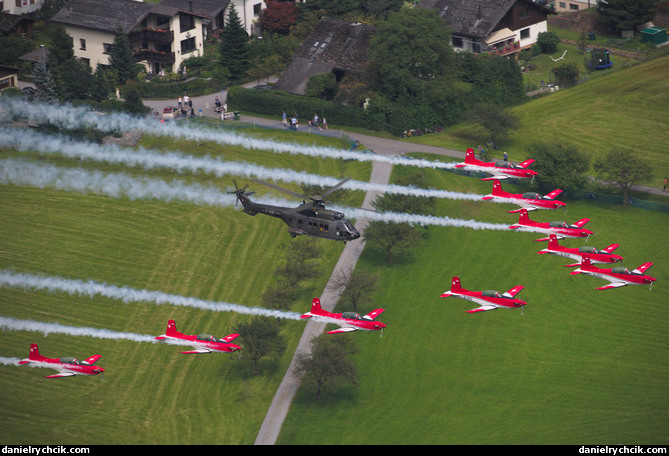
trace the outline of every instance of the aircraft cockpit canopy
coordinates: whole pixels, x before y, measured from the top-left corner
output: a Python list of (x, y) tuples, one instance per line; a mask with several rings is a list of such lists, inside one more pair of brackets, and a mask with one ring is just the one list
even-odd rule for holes
[(482, 291), (482, 296), (487, 297), (501, 298), (502, 296), (498, 291), (494, 290), (486, 290)]

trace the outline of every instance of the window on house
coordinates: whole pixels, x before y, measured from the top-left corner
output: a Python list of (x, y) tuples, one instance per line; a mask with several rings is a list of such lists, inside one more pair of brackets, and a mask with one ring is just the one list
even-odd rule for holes
[(522, 19), (526, 18), (530, 16), (530, 9), (531, 8), (527, 7), (520, 10), (519, 18)]
[(570, 3), (569, 8), (571, 10), (573, 10), (578, 11), (579, 9), (579, 5), (577, 4)]
[(184, 14), (180, 14), (179, 20), (180, 22), (180, 32), (183, 32), (182, 33), (195, 28), (195, 20), (193, 16)]
[(109, 54), (111, 50), (112, 44), (107, 43), (103, 43), (104, 52), (102, 53), (107, 54)]
[(525, 39), (530, 37), (530, 28), (525, 28), (520, 31), (520, 37), (521, 39)]
[(452, 39), (452, 43), (453, 47), (460, 48), (464, 47), (463, 46), (463, 40), (461, 37), (457, 37), (453, 36)]
[(195, 38), (194, 37), (181, 41), (181, 53), (184, 54), (194, 51), (196, 48)]
[(86, 50), (86, 40), (84, 39), (80, 39), (80, 50)]
[(260, 3), (258, 3), (253, 5), (253, 13), (255, 17), (259, 16), (261, 12), (261, 8), (262, 4)]

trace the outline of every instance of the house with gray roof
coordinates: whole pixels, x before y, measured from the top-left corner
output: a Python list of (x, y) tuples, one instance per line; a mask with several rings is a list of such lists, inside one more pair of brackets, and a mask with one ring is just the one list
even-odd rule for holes
[(130, 0), (71, 0), (52, 18), (53, 22), (63, 25), (67, 33), (72, 37), (75, 56), (81, 58), (94, 69), (98, 64), (109, 65), (109, 53), (116, 33), (119, 28), (128, 35), (137, 62), (144, 64), (148, 73), (158, 73), (164, 70), (177, 71), (184, 60), (190, 57), (203, 55), (204, 38), (203, 23), (208, 18), (201, 14), (176, 7), (146, 3)]
[(494, 52), (501, 55), (511, 55), (536, 43), (538, 34), (547, 31), (547, 17), (551, 10), (547, 7), (529, 0), (421, 0), (417, 6), (434, 10), (452, 31), (452, 45), (456, 51), (468, 51), (476, 53), (487, 52)]
[(375, 27), (358, 23), (353, 23), (331, 18), (323, 18), (319, 22), (300, 45), (288, 66), (275, 85), (273, 89), (301, 95), (305, 94), (306, 85), (309, 78), (318, 74), (332, 72), (338, 81), (347, 74), (359, 74), (363, 72), (367, 59), (367, 53), (369, 42), (375, 31)]

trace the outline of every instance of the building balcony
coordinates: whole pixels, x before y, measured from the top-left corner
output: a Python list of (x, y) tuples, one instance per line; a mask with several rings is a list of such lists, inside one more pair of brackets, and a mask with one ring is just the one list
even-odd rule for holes
[(174, 52), (169, 52), (157, 51), (153, 49), (142, 49), (134, 51), (136, 61), (140, 62), (143, 61), (151, 62), (155, 62), (163, 64), (173, 64), (175, 61), (175, 57)]
[(170, 30), (144, 28), (140, 30), (132, 31), (128, 36), (131, 45), (136, 45), (141, 43), (152, 42), (160, 44), (171, 44), (174, 39), (174, 32)]

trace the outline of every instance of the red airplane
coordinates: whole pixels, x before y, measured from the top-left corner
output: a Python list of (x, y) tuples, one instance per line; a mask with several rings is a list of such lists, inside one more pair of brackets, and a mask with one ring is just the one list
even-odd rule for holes
[(568, 248), (560, 245), (555, 234), (550, 234), (548, 246), (537, 253), (540, 254), (548, 254), (565, 257), (580, 262), (576, 264), (565, 265), (565, 267), (572, 267), (579, 266), (581, 260), (583, 256), (588, 255), (591, 263), (615, 263), (623, 260), (624, 257), (611, 253), (621, 246), (618, 244), (612, 244), (602, 250), (596, 249), (595, 247), (585, 246), (578, 248)]
[(195, 349), (188, 351), (182, 351), (183, 354), (201, 354), (215, 352), (234, 352), (241, 349), (241, 346), (230, 343), (240, 335), (235, 333), (219, 339), (209, 334), (187, 335), (177, 331), (175, 321), (169, 319), (165, 335), (155, 337), (156, 340), (173, 340), (186, 345), (190, 345)]
[(652, 266), (653, 262), (647, 262), (632, 270), (624, 267), (616, 267), (609, 269), (602, 269), (592, 265), (588, 256), (586, 254), (583, 258), (578, 268), (570, 273), (570, 275), (575, 275), (583, 273), (608, 280), (611, 284), (596, 288), (599, 290), (604, 290), (621, 287), (631, 284), (636, 285), (642, 285), (649, 284), (652, 290), (652, 283), (657, 279), (643, 273)]
[(373, 320), (385, 310), (383, 309), (376, 309), (369, 313), (362, 316), (355, 312), (332, 313), (321, 308), (320, 298), (313, 298), (311, 311), (300, 316), (300, 318), (304, 318), (317, 317), (317, 321), (324, 321), (328, 323), (333, 323), (338, 325), (342, 328), (327, 332), (327, 334), (334, 334), (345, 333), (360, 330), (370, 331), (375, 330), (381, 330), (386, 327), (386, 324)]
[(82, 361), (71, 357), (56, 358), (50, 359), (39, 354), (38, 344), (31, 344), (29, 355), (27, 359), (20, 360), (18, 364), (32, 364), (41, 367), (47, 367), (58, 371), (60, 373), (44, 377), (47, 378), (53, 378), (68, 377), (78, 375), (95, 375), (104, 373), (104, 369), (93, 365), (101, 358), (101, 354), (94, 355)]
[(474, 302), (481, 305), (480, 307), (465, 311), (469, 313), (474, 313), (492, 310), (499, 308), (522, 308), (526, 305), (525, 301), (515, 298), (515, 295), (525, 288), (520, 285), (514, 287), (504, 293), (500, 293), (494, 290), (472, 291), (462, 288), (459, 277), (453, 277), (450, 291), (442, 293), (441, 297), (454, 297)]
[(521, 178), (531, 178), (539, 173), (527, 168), (536, 160), (529, 159), (519, 164), (515, 164), (511, 162), (486, 162), (476, 159), (473, 148), (468, 148), (466, 152), (465, 162), (455, 165), (456, 168), (461, 168), (465, 170), (484, 172), (492, 175), (492, 177), (481, 178), (485, 181), (496, 179)]
[[(569, 225), (563, 221), (543, 222), (537, 222), (530, 219), (528, 215), (527, 209), (520, 209), (519, 222), (508, 227), (511, 229), (516, 229), (540, 232), (551, 234), (555, 234), (558, 239), (566, 237), (588, 237), (595, 233), (582, 227), (591, 220), (587, 218), (580, 219), (576, 223)], [(549, 240), (549, 238), (542, 238), (535, 241), (544, 241)]]
[[(539, 209), (555, 209), (566, 206), (566, 203), (554, 199), (557, 195), (561, 193), (562, 189), (556, 189), (544, 196), (534, 192), (528, 192), (520, 194), (514, 194), (504, 191), (499, 180), (495, 179), (493, 185), (492, 193), (482, 198), (484, 200), (498, 199), (507, 202), (518, 205), (524, 208), (528, 211), (533, 211)], [(506, 212), (513, 213), (520, 212), (520, 208)]]

